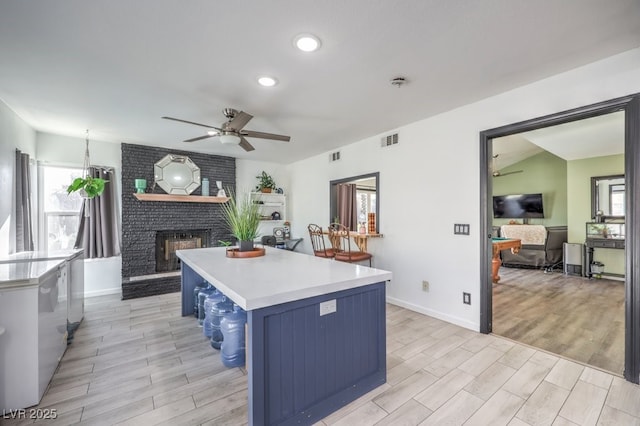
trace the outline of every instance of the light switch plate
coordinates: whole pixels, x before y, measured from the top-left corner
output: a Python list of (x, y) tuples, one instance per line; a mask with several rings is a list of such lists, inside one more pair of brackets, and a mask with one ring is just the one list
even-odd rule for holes
[(332, 299), (324, 302), (321, 302), (319, 306), (320, 306), (320, 316), (321, 316), (336, 312), (337, 308), (336, 299)]
[(469, 235), (470, 233), (470, 225), (468, 224), (454, 224), (454, 234), (459, 235)]

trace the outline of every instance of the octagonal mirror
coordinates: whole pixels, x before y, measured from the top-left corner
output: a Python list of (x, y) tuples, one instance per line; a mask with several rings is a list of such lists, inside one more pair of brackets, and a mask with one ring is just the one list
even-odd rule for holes
[(188, 195), (200, 186), (201, 182), (200, 169), (188, 156), (169, 154), (154, 164), (154, 171), (155, 181), (163, 190), (169, 194)]

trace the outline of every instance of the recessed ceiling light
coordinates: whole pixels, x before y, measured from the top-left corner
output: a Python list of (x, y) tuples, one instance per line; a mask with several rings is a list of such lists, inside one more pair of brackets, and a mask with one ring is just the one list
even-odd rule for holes
[(310, 34), (299, 34), (294, 40), (294, 45), (299, 49), (305, 52), (313, 52), (319, 49), (321, 45), (320, 39), (314, 35)]
[(263, 86), (266, 87), (270, 87), (275, 86), (278, 82), (275, 78), (267, 76), (263, 76), (258, 78), (258, 83)]

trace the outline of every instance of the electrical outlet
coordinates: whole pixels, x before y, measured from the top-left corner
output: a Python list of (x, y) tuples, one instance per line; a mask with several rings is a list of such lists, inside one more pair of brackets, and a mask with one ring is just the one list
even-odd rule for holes
[(337, 308), (337, 306), (336, 299), (332, 299), (324, 302), (319, 303), (320, 311), (320, 316), (323, 316), (332, 313), (336, 312)]
[(423, 281), (422, 282), (422, 290), (426, 292), (430, 291), (429, 290), (429, 282), (425, 280)]
[(463, 303), (466, 304), (471, 305), (471, 298), (470, 293), (464, 292), (463, 293)]

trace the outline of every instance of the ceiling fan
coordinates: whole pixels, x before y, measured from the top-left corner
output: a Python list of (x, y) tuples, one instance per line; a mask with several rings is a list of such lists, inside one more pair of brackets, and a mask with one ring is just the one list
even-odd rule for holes
[(223, 113), (228, 120), (219, 127), (203, 124), (171, 117), (164, 116), (161, 118), (209, 128), (206, 135), (185, 140), (184, 142), (193, 142), (204, 139), (219, 136), (220, 142), (224, 144), (232, 144), (239, 145), (246, 151), (251, 151), (255, 149), (244, 137), (258, 138), (289, 142), (291, 137), (282, 135), (246, 130), (242, 130), (247, 123), (254, 117), (242, 111), (238, 111), (232, 108), (224, 108)]
[(522, 170), (518, 170), (506, 172), (499, 172), (501, 171), (496, 168), (496, 159), (499, 155), (500, 154), (496, 154), (491, 158), (493, 158), (492, 163), (492, 176), (495, 177), (501, 177), (513, 174), (521, 173), (524, 171)]

